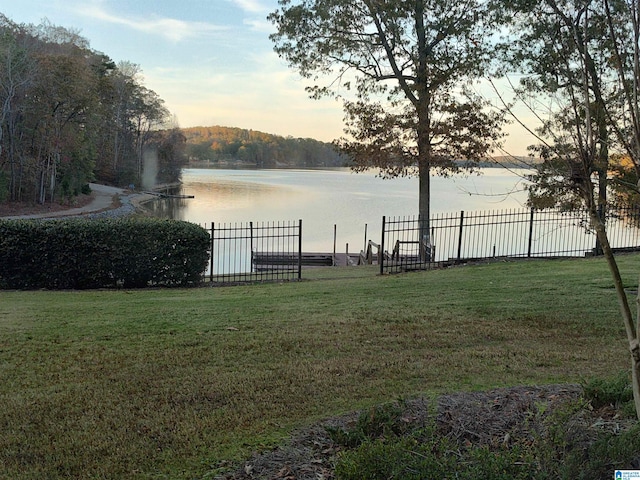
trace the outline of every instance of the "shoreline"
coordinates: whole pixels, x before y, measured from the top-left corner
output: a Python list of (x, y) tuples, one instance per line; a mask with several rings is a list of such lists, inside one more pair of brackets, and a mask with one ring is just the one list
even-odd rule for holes
[[(99, 218), (113, 218), (131, 215), (136, 213), (145, 214), (144, 204), (157, 198), (153, 193), (137, 192), (121, 188), (90, 183), (92, 199), (84, 205), (76, 207), (72, 206), (58, 210), (48, 212), (24, 213), (13, 215), (0, 216), (0, 220), (50, 219), (62, 218), (83, 217), (94, 219)], [(155, 187), (149, 191), (162, 190), (180, 185), (178, 184), (163, 184)]]

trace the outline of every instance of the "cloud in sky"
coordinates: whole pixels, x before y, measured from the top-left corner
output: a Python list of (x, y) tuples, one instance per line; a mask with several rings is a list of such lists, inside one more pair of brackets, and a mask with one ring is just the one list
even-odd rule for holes
[[(155, 86), (175, 112), (181, 125), (188, 126), (224, 125), (257, 130), (284, 136), (307, 137), (330, 141), (342, 135), (342, 112), (339, 104), (332, 100), (315, 101), (310, 99), (304, 89), (305, 85), (296, 73), (281, 66), (275, 53), (250, 57), (251, 70), (219, 71), (215, 65), (192, 70), (192, 76), (185, 76), (179, 68), (145, 70), (146, 83)], [(191, 92), (187, 97), (183, 92)]]
[[(275, 29), (265, 17), (278, 8), (278, 0), (191, 0), (179, 2), (174, 0), (5, 0), (0, 11), (15, 22), (38, 24), (44, 17), (56, 25), (80, 31), (94, 49), (104, 53), (117, 62), (128, 61), (139, 65), (144, 75), (145, 85), (165, 100), (167, 108), (178, 117), (181, 127), (219, 125), (252, 129), (271, 133), (329, 141), (342, 136), (343, 116), (341, 104), (331, 99), (311, 100), (305, 91), (306, 82), (274, 53), (269, 36)], [(509, 140), (512, 153), (521, 154), (531, 141), (515, 136)]]
[(228, 0), (242, 9), (243, 11), (254, 14), (265, 14), (269, 11), (269, 7), (268, 7), (258, 0)]
[(275, 32), (275, 27), (269, 22), (265, 20), (255, 19), (245, 19), (244, 24), (250, 27), (253, 31), (265, 33), (270, 34)]
[(132, 17), (119, 16), (111, 13), (104, 9), (103, 4), (93, 3), (79, 5), (76, 9), (78, 14), (92, 19), (120, 25), (148, 34), (159, 35), (177, 42), (194, 37), (227, 31), (228, 27), (208, 23), (187, 21), (155, 15), (148, 16), (144, 15)]

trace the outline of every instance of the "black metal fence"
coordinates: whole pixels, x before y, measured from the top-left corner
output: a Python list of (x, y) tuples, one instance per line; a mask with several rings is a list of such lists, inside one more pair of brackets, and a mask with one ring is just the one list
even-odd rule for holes
[[(369, 241), (366, 255), (362, 252), (360, 263), (379, 263), (381, 274), (430, 268), (435, 265), (460, 263), (471, 260), (499, 257), (579, 257), (599, 253), (596, 235), (591, 231), (587, 212), (583, 210), (572, 211), (516, 209), (518, 210), (446, 213), (433, 215), (428, 225), (418, 217), (383, 217), (381, 243)], [(302, 220), (285, 222), (254, 222), (227, 224), (211, 224), (211, 262), (207, 275), (213, 283), (231, 283), (301, 279), (303, 265), (335, 265), (334, 254), (302, 253)], [(640, 207), (616, 207), (608, 209), (606, 223), (610, 243), (613, 249), (640, 250)]]
[[(515, 210), (480, 212), (461, 212), (450, 214), (439, 214), (432, 217), (428, 228), (429, 234), (425, 236), (425, 229), (419, 217), (383, 218), (381, 253), (379, 255), (381, 273), (430, 268), (433, 264), (458, 263), (473, 259), (483, 259), (497, 257), (574, 257), (597, 253), (598, 246), (595, 233), (591, 231), (587, 210), (574, 211), (519, 209)], [(612, 207), (607, 211), (606, 222), (610, 245), (615, 249), (635, 249), (640, 247), (640, 209), (636, 207)]]
[(233, 283), (259, 281), (292, 280), (301, 278), (302, 254), (302, 220), (297, 221), (271, 222), (255, 222), (224, 224), (212, 224), (210, 231), (211, 241), (211, 257), (208, 275), (212, 283)]

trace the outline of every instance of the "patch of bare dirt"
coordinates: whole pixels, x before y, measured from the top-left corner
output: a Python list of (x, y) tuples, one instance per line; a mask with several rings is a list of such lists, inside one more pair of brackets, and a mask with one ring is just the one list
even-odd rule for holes
[(39, 214), (45, 214), (63, 211), (81, 207), (89, 204), (93, 199), (93, 195), (79, 195), (71, 200), (62, 202), (48, 202), (43, 205), (33, 202), (12, 202), (0, 203), (0, 217), (28, 215)]
[[(413, 427), (420, 428), (433, 422), (433, 412), (436, 412), (436, 427), (439, 433), (468, 445), (489, 445), (506, 444), (531, 438), (544, 420), (559, 407), (580, 398), (581, 388), (577, 385), (550, 385), (538, 387), (523, 386), (497, 389), (484, 392), (468, 392), (445, 395), (433, 400), (422, 398), (409, 401), (405, 404), (402, 419)], [(331, 439), (326, 427), (349, 429), (354, 426), (358, 418), (358, 412), (344, 416), (333, 418), (296, 433), (287, 444), (272, 451), (257, 454), (234, 471), (215, 478), (219, 480), (277, 479), (282, 480), (329, 480), (334, 478), (334, 457), (343, 448)], [(434, 407), (429, 402), (438, 402)], [(603, 412), (594, 412), (595, 417)]]

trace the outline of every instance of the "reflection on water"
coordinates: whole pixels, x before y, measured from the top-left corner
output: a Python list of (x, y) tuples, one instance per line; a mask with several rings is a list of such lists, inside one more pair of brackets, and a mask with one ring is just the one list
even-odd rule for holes
[[(406, 216), (417, 215), (418, 195), (418, 181), (414, 178), (403, 178), (384, 180), (371, 173), (354, 174), (347, 169), (325, 170), (230, 170), (184, 169), (182, 194), (195, 195), (193, 199), (164, 199), (153, 202), (153, 213), (159, 217), (179, 219), (210, 226), (212, 222), (225, 223), (303, 220), (303, 251), (332, 251), (334, 242), (334, 225), (337, 233), (337, 251), (344, 251), (347, 242), (352, 253), (364, 247), (366, 226), (368, 239), (379, 242), (382, 216)], [(523, 182), (519, 176), (501, 169), (485, 169), (480, 176), (441, 178), (432, 178), (432, 213), (445, 212), (521, 208), (527, 195), (521, 190)]]
[(303, 189), (284, 186), (231, 180), (210, 178), (211, 182), (207, 183), (200, 181), (185, 181), (183, 185), (184, 192), (196, 197), (187, 209), (195, 210), (201, 208), (205, 209), (210, 208), (215, 212), (223, 211), (246, 212), (250, 214), (261, 206), (268, 205), (270, 210), (279, 209), (286, 210), (292, 201), (303, 201), (308, 197)]
[(184, 220), (185, 211), (188, 206), (188, 199), (178, 198), (160, 198), (144, 204), (144, 208), (150, 212), (153, 216), (161, 218), (166, 218), (180, 220)]

